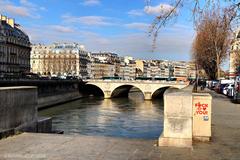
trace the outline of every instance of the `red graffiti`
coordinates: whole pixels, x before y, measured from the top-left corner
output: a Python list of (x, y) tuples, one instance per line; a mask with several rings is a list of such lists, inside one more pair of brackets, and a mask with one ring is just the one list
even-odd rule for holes
[(199, 115), (207, 115), (208, 114), (207, 107), (208, 109), (208, 104), (202, 104), (199, 102), (195, 104), (196, 110), (196, 114)]

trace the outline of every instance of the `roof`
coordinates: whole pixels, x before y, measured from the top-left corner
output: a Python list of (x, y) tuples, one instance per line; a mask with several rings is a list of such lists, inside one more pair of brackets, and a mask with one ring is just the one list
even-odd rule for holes
[(16, 25), (14, 28), (12, 27), (4, 21), (0, 21), (0, 34), (3, 36), (13, 36), (21, 40), (25, 40), (25, 41), (30, 43), (30, 41), (28, 35), (26, 34), (21, 30), (19, 25)]

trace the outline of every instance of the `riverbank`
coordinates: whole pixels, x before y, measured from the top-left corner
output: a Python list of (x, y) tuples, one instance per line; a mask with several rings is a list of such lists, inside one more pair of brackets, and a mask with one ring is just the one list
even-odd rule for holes
[(205, 143), (195, 142), (192, 149), (175, 148), (167, 147), (157, 147), (153, 145), (157, 142), (152, 140), (117, 138), (106, 137), (86, 136), (74, 136), (64, 135), (44, 134), (26, 133), (8, 138), (0, 141), (0, 159), (63, 159), (84, 159), (82, 160), (91, 159), (105, 160), (107, 159), (112, 160), (143, 159), (180, 160), (238, 160), (240, 156), (240, 112), (240, 105), (231, 103), (225, 96), (211, 92), (213, 99), (212, 128), (213, 135), (211, 143)]
[(58, 94), (54, 95), (50, 95), (46, 96), (38, 97), (38, 103), (37, 107), (38, 109), (42, 109), (46, 108), (60, 104), (66, 103), (72, 101), (85, 97), (80, 93), (77, 89), (77, 91), (73, 91), (65, 93)]

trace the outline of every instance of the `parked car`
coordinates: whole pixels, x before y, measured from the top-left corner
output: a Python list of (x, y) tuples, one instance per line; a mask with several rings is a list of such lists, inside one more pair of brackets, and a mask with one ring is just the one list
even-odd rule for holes
[(240, 76), (237, 76), (235, 79), (234, 87), (233, 92), (233, 101), (239, 103), (240, 103)]
[(230, 84), (233, 84), (234, 82), (234, 80), (224, 79), (220, 80), (215, 86), (214, 89), (217, 93), (221, 93), (226, 95), (227, 93), (227, 88), (224, 88)]
[(223, 94), (223, 92), (224, 88), (229, 84), (220, 84), (219, 86), (219, 90), (218, 91), (220, 92), (217, 92)]
[(228, 89), (227, 96), (232, 97), (234, 96), (234, 84), (231, 84), (229, 88)]
[(223, 94), (226, 95), (227, 95), (229, 84), (227, 84), (223, 89)]
[(208, 87), (209, 89), (213, 89), (218, 85), (219, 81), (213, 80), (208, 82)]
[(227, 84), (223, 89), (223, 93), (222, 91), (223, 94), (231, 97), (232, 95), (233, 97), (233, 92), (234, 84)]

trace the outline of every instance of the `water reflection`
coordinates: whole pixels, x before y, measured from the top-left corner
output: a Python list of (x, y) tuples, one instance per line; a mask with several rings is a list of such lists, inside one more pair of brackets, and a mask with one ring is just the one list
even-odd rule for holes
[(151, 139), (158, 138), (162, 131), (163, 119), (163, 106), (162, 101), (144, 101), (142, 95), (137, 93), (133, 93), (132, 95), (130, 94), (128, 98), (105, 99), (90, 97), (54, 107), (46, 110), (41, 111), (39, 114), (43, 116), (53, 116), (53, 128), (59, 130), (64, 130), (64, 134), (80, 134), (87, 135), (110, 136), (119, 137)]

